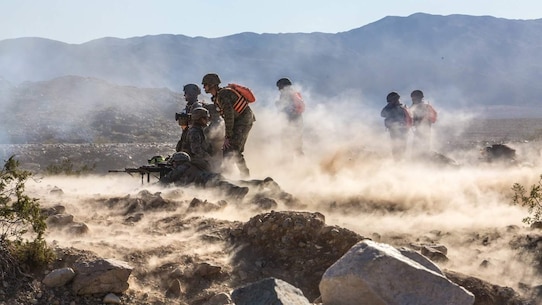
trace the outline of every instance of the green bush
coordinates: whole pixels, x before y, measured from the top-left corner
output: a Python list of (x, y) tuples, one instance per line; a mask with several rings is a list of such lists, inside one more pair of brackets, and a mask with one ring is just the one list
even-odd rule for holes
[(25, 194), (25, 184), (26, 180), (31, 174), (29, 172), (19, 169), (19, 162), (12, 156), (5, 163), (3, 167), (0, 171), (0, 247), (4, 249), (9, 249), (12, 254), (23, 263), (29, 266), (39, 266), (45, 264), (53, 258), (52, 252), (47, 246), (43, 238), (46, 228), (45, 218), (40, 212), (40, 206), (37, 198), (31, 198)]
[(537, 184), (532, 185), (528, 194), (526, 188), (518, 183), (516, 183), (511, 187), (514, 192), (513, 199), (513, 203), (523, 206), (528, 208), (529, 215), (523, 219), (523, 223), (530, 224), (541, 221), (542, 217), (542, 174)]
[(63, 159), (58, 164), (52, 164), (48, 165), (45, 169), (45, 173), (48, 175), (61, 175), (59, 174), (68, 175), (76, 175), (78, 176), (83, 174), (87, 174), (95, 170), (96, 164), (90, 166), (86, 164), (76, 167), (73, 162), (69, 159)]

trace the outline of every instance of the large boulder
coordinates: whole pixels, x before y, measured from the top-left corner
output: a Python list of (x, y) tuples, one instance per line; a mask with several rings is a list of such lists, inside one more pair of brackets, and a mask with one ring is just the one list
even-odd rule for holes
[(318, 212), (280, 211), (272, 211), (270, 212), (256, 215), (243, 225), (240, 230), (233, 230), (231, 234), (238, 250), (232, 258), (232, 262), (242, 281), (239, 285), (260, 280), (267, 277), (279, 278), (301, 289), (308, 300), (313, 300), (320, 296), (318, 285), (326, 269), (339, 259), (354, 245), (365, 238), (355, 232), (335, 226), (326, 226), (324, 215)]
[(99, 259), (93, 261), (74, 264), (74, 270), (76, 274), (75, 278), (73, 279), (72, 288), (75, 293), (81, 295), (96, 294), (121, 293), (125, 291), (129, 288), (128, 279), (133, 268), (124, 262), (112, 259)]
[(346, 305), (356, 304), (361, 305), (400, 305), (404, 304), (417, 305), (472, 305), (474, 301), (474, 295), (462, 287), (448, 280), (433, 263), (421, 255), (413, 255), (413, 252), (401, 251), (389, 245), (375, 242), (368, 240), (364, 240), (353, 246), (349, 251), (325, 271), (319, 286), (323, 304)]

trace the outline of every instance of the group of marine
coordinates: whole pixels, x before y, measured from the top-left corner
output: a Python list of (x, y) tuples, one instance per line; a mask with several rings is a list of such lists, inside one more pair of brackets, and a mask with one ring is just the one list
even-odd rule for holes
[[(184, 85), (183, 89), (186, 105), (181, 113), (176, 113), (175, 118), (182, 130), (181, 137), (176, 146), (176, 151), (167, 161), (170, 171), (160, 177), (161, 184), (191, 185), (204, 188), (217, 188), (233, 198), (241, 199), (249, 192), (249, 185), (281, 192), (280, 187), (272, 178), (268, 177), (262, 180), (238, 180), (233, 183), (221, 174), (229, 165), (236, 165), (242, 179), (246, 179), (251, 175), (243, 154), (249, 134), (256, 119), (250, 105), (254, 100), (253, 96), (249, 97), (241, 89), (248, 89), (242, 86), (230, 84), (221, 87), (221, 78), (215, 73), (204, 74), (201, 84), (205, 93), (210, 94), (212, 103), (204, 103), (198, 99), (201, 92), (199, 85), (191, 83)], [(411, 152), (413, 158), (427, 158), (431, 151), (431, 130), (437, 119), (437, 112), (424, 98), (424, 93), (420, 90), (413, 90), (410, 95), (412, 103), (409, 107), (401, 103), (400, 96), (397, 92), (390, 92), (385, 99), (387, 103), (381, 112), (386, 129), (390, 135), (392, 156), (397, 161), (404, 161), (407, 150), (408, 139), (412, 133)], [(281, 78), (275, 83), (281, 95), (275, 104), (279, 112), (283, 114), (287, 122), (284, 127), (282, 147), (298, 156), (303, 155), (303, 114), (305, 110), (305, 103), (299, 91), (295, 89), (289, 78)]]
[[(201, 84), (205, 93), (211, 95), (212, 104), (203, 103), (198, 98), (201, 93), (200, 87), (193, 83), (184, 85), (183, 89), (186, 105), (181, 113), (176, 113), (175, 117), (182, 129), (182, 135), (176, 146), (176, 152), (167, 160), (173, 169), (159, 179), (161, 184), (193, 185), (205, 188), (218, 188), (227, 194), (237, 198), (243, 198), (247, 193), (250, 185), (280, 189), (274, 180), (269, 177), (262, 180), (241, 180), (234, 183), (227, 180), (221, 173), (227, 162), (236, 165), (243, 179), (249, 178), (250, 173), (243, 155), (246, 141), (256, 118), (250, 106), (251, 101), (234, 86), (221, 86), (221, 78), (215, 73), (208, 73), (203, 78)], [(409, 130), (413, 131), (413, 147), (420, 154), (430, 150), (431, 125), (436, 122), (437, 114), (433, 107), (425, 101), (422, 90), (415, 90), (411, 93), (412, 105), (408, 108), (401, 103), (399, 94), (392, 92), (387, 95), (387, 104), (381, 113), (391, 138), (392, 154), (396, 160), (402, 160), (405, 154)], [(303, 155), (302, 133), (303, 127), (302, 115), (305, 109), (305, 103), (299, 91), (295, 89), (289, 78), (281, 78), (275, 83), (281, 95), (275, 104), (280, 112), (284, 114), (288, 122), (284, 127), (288, 129), (283, 133), (288, 135), (284, 144), (297, 155)]]
[[(220, 77), (215, 73), (209, 73), (202, 78), (202, 86), (205, 92), (211, 95), (212, 104), (207, 104), (197, 100), (202, 91), (199, 86), (193, 83), (184, 85), (183, 89), (186, 105), (181, 113), (176, 113), (175, 118), (178, 122), (182, 131), (181, 137), (176, 146), (176, 152), (167, 160), (172, 169), (160, 178), (161, 184), (192, 185), (197, 187), (218, 189), (228, 196), (237, 199), (241, 199), (249, 192), (249, 186), (255, 186), (281, 192), (280, 187), (272, 178), (268, 177), (262, 180), (240, 180), (233, 183), (225, 178), (221, 173), (223, 168), (229, 163), (236, 165), (242, 178), (247, 179), (250, 173), (243, 155), (246, 142), (253, 124), (257, 120), (250, 106), (253, 101), (241, 92), (238, 87), (247, 88), (242, 86), (220, 86), (221, 82)], [(303, 154), (302, 145), (302, 130), (303, 126), (302, 115), (305, 105), (300, 93), (293, 88), (292, 83), (288, 78), (281, 78), (275, 83), (281, 95), (276, 103), (278, 110), (285, 115), (288, 121), (287, 128), (293, 137), (289, 137), (289, 143), (293, 143), (292, 148), (297, 154)]]
[(390, 92), (387, 96), (387, 105), (381, 110), (381, 116), (385, 118), (384, 123), (390, 135), (391, 140), (392, 154), (395, 160), (400, 161), (404, 159), (407, 149), (407, 142), (410, 131), (412, 131), (412, 153), (413, 157), (425, 157), (431, 150), (431, 128), (437, 119), (437, 113), (431, 104), (427, 103), (424, 99), (424, 93), (420, 90), (414, 90), (411, 93), (412, 106), (407, 107), (400, 102), (400, 95), (395, 92)]

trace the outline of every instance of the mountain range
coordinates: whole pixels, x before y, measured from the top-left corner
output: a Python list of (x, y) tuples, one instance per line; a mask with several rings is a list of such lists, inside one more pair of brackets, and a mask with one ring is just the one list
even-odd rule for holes
[[(13, 104), (10, 91), (42, 82), (68, 80), (67, 75), (103, 81), (126, 90), (134, 90), (158, 88), (173, 96), (187, 83), (200, 83), (203, 75), (209, 72), (217, 72), (224, 83), (237, 82), (251, 87), (264, 103), (276, 92), (275, 81), (281, 77), (289, 77), (312, 98), (313, 102), (332, 103), (336, 100), (352, 100), (360, 108), (378, 109), (384, 106), (386, 95), (392, 91), (400, 92), (404, 103), (410, 104), (409, 93), (415, 89), (423, 90), (428, 100), (444, 111), (460, 109), (497, 117), (542, 117), (538, 105), (542, 90), (536, 81), (542, 78), (542, 41), (539, 37), (542, 30), (542, 20), (513, 20), (484, 16), (449, 15), (445, 16), (418, 13), (405, 17), (386, 17), (373, 23), (349, 31), (332, 34), (314, 33), (257, 34), (248, 32), (219, 38), (190, 37), (168, 34), (121, 39), (108, 37), (79, 44), (71, 44), (39, 38), (19, 38), (0, 41), (0, 92), (4, 92), (0, 106)], [(87, 96), (93, 92), (88, 89), (80, 91)], [(147, 105), (156, 99), (150, 97)]]

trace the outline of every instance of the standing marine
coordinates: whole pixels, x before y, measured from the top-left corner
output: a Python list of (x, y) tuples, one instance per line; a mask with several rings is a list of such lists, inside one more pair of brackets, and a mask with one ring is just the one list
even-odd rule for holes
[(236, 164), (242, 177), (249, 177), (250, 173), (243, 155), (246, 142), (250, 131), (255, 120), (255, 117), (246, 99), (241, 94), (230, 88), (219, 86), (221, 81), (218, 75), (214, 73), (210, 73), (203, 76), (202, 83), (205, 92), (212, 95), (212, 101), (217, 107), (224, 121), (224, 129), (223, 156), (224, 160), (230, 159)]
[(191, 120), (190, 115), (193, 108), (202, 107), (202, 103), (198, 101), (198, 97), (201, 93), (199, 86), (195, 84), (187, 84), (183, 86), (184, 97), (186, 104), (181, 113), (176, 113), (175, 118), (178, 122), (181, 128), (182, 133), (180, 139), (177, 143), (176, 148), (176, 152), (184, 151), (186, 149), (186, 145), (185, 140), (188, 129), (191, 124)]
[(387, 104), (381, 111), (381, 116), (385, 118), (384, 123), (390, 135), (393, 158), (397, 161), (403, 161), (406, 154), (408, 135), (412, 122), (411, 116), (406, 108), (400, 101), (400, 95), (395, 92), (391, 92), (386, 96)]
[(299, 91), (294, 88), (290, 79), (286, 78), (281, 78), (275, 83), (280, 93), (279, 99), (275, 103), (278, 110), (283, 114), (284, 114), (287, 120), (287, 125), (283, 128), (282, 141), (283, 145), (287, 152), (292, 151), (297, 155), (303, 155), (303, 142), (302, 138), (303, 134), (303, 117), (302, 115), (305, 109), (305, 103)]
[(412, 140), (412, 152), (414, 157), (425, 157), (431, 150), (431, 133), (432, 125), (437, 121), (437, 113), (431, 105), (424, 100), (424, 93), (420, 90), (414, 90), (411, 94), (412, 105), (408, 108), (412, 117), (412, 131), (413, 135)]

